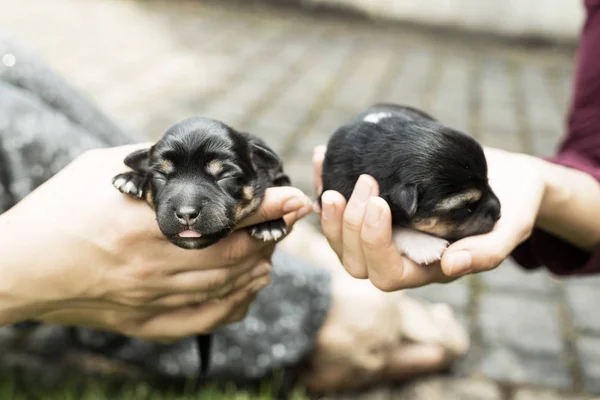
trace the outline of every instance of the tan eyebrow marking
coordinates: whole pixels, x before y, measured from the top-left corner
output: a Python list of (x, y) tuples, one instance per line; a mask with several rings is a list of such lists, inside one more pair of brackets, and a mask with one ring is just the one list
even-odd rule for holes
[(207, 166), (207, 171), (214, 176), (218, 175), (223, 169), (223, 165), (221, 161), (215, 159), (215, 160), (210, 161)]
[(174, 166), (172, 162), (168, 160), (162, 160), (159, 165), (159, 170), (162, 172), (166, 174), (169, 174), (173, 172), (174, 170)]
[(244, 186), (243, 189), (243, 198), (248, 201), (249, 201), (253, 198), (254, 194), (254, 188), (251, 186)]
[(449, 197), (440, 202), (436, 207), (437, 210), (450, 210), (458, 208), (463, 206), (468, 203), (476, 201), (480, 199), (482, 194), (480, 190), (476, 189), (469, 189), (469, 190)]

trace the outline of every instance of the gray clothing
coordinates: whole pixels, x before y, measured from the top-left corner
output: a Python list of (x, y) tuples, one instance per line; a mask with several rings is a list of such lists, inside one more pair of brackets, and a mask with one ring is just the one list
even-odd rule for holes
[[(17, 43), (8, 34), (0, 32), (0, 56), (9, 53), (15, 55), (16, 65), (9, 67), (0, 63), (0, 213), (9, 208), (87, 149), (120, 145), (143, 140), (123, 131), (86, 98), (70, 87), (38, 59)], [(331, 283), (328, 272), (276, 251), (273, 261), (272, 283), (260, 293), (243, 321), (218, 329), (214, 334), (211, 376), (237, 380), (245, 380), (262, 377), (275, 369), (296, 364), (308, 355), (314, 343), (316, 333), (322, 324), (330, 304)], [(105, 356), (130, 363), (161, 376), (185, 378), (197, 376), (199, 363), (195, 340), (188, 338), (174, 344), (167, 345), (127, 338), (117, 334), (81, 328), (74, 328), (76, 340), (66, 327), (42, 324), (34, 328), (25, 340), (18, 339), (20, 331), (17, 327), (0, 327), (0, 351), (4, 365), (20, 357), (26, 357), (37, 354), (61, 355), (78, 345), (101, 353)]]

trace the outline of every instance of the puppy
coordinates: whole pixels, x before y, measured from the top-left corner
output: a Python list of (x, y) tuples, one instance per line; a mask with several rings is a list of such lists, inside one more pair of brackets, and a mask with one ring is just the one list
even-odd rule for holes
[[(134, 152), (125, 158), (124, 163), (133, 170), (115, 176), (112, 181), (114, 187), (124, 194), (144, 200), (155, 210), (158, 226), (165, 237), (174, 244), (185, 249), (202, 249), (214, 244), (229, 235), (240, 221), (258, 209), (262, 203), (265, 191), (269, 187), (290, 185), (290, 179), (283, 171), (282, 161), (261, 139), (247, 133), (239, 132), (219, 121), (206, 118), (189, 118), (172, 125), (152, 147)], [(265, 241), (276, 241), (286, 235), (287, 228), (283, 218), (248, 227), (251, 237)], [(198, 340), (201, 362), (201, 373), (207, 373), (210, 356), (210, 335), (201, 335)]]
[(487, 164), (482, 147), (470, 136), (445, 126), (426, 113), (410, 107), (392, 104), (374, 104), (335, 131), (329, 141), (323, 165), (323, 190), (337, 190), (348, 200), (360, 175), (369, 174), (377, 180), (380, 188), (380, 195), (390, 205), (394, 229), (394, 239), (400, 251), (419, 264), (426, 264), (439, 260), (449, 243), (468, 236), (483, 234), (492, 230), (501, 215), (501, 204), (488, 183)]

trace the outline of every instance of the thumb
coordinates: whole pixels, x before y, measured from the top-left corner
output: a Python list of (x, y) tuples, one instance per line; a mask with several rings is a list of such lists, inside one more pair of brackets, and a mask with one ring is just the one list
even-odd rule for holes
[(256, 212), (246, 218), (238, 224), (238, 228), (247, 227), (267, 221), (275, 220), (281, 218), (287, 214), (296, 212), (296, 220), (312, 212), (312, 206), (310, 198), (304, 194), (301, 190), (293, 187), (273, 187), (267, 189), (261, 206)]
[(473, 236), (462, 239), (449, 246), (442, 256), (441, 265), (442, 269), (447, 276), (458, 277), (471, 273), (487, 271), (497, 267), (505, 259), (509, 256), (515, 247), (529, 236), (530, 230), (525, 227), (518, 229), (509, 224), (502, 224), (499, 222), (495, 229), (489, 233), (482, 235)]

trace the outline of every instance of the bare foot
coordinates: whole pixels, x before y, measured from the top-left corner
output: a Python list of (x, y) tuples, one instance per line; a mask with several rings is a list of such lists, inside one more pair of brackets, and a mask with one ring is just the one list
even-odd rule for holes
[(357, 389), (384, 381), (402, 381), (418, 375), (439, 371), (445, 368), (468, 350), (469, 336), (456, 319), (448, 306), (441, 304), (430, 304), (411, 298), (402, 292), (385, 293), (377, 289), (367, 280), (356, 280), (346, 273), (327, 241), (317, 230), (305, 223), (299, 221), (291, 234), (281, 243), (281, 249), (287, 252), (306, 259), (331, 271), (332, 275), (332, 305), (328, 315), (318, 334), (315, 349), (310, 361), (310, 367), (303, 376), (303, 382), (309, 389), (319, 391), (332, 391)]

